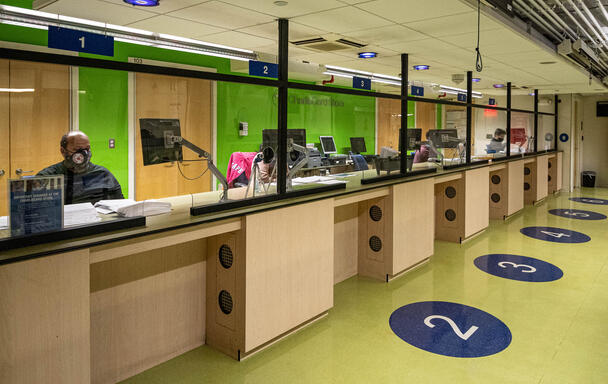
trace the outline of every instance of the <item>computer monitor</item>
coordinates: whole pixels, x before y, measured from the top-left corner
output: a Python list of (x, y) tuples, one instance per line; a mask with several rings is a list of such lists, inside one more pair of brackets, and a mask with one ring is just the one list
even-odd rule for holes
[(320, 141), (323, 153), (326, 154), (335, 154), (338, 152), (337, 151), (333, 136), (320, 136)]
[(407, 142), (408, 150), (416, 150), (420, 149), (420, 147), (422, 139), (422, 129), (418, 128), (413, 128), (415, 129), (408, 129), (407, 132)]
[(355, 154), (359, 154), (367, 152), (365, 141), (364, 137), (351, 137), (350, 140), (351, 148), (351, 152)]
[(458, 148), (458, 144), (460, 143), (460, 139), (458, 137), (458, 133), (456, 129), (441, 129), (437, 130), (429, 130), (429, 139), (433, 144), (437, 148)]
[(180, 123), (179, 119), (159, 119), (143, 118), (139, 120), (140, 122), (140, 128), (143, 160), (144, 166), (177, 161), (182, 161), (182, 151), (181, 146), (177, 146), (167, 143), (166, 137), (171, 136), (181, 136)]
[[(278, 129), (264, 129), (262, 132), (262, 144), (263, 148), (271, 147), (276, 153), (278, 146)], [(287, 129), (287, 136), (288, 140), (293, 138), (293, 143), (297, 144), (303, 147), (306, 147), (306, 129)]]

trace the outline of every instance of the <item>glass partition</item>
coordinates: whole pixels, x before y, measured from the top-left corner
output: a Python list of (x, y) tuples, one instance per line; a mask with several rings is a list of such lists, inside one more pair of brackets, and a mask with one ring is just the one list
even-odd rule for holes
[(506, 156), (507, 124), (507, 112), (505, 111), (488, 108), (473, 108), (472, 135), (472, 161), (475, 161)]
[(427, 102), (415, 101), (413, 110), (413, 115), (408, 122), (408, 134), (409, 142), (408, 155), (412, 163), (411, 170), (414, 171), (437, 167), (443, 159), (442, 155), (444, 146), (439, 133), (444, 132), (445, 125), (443, 121), (445, 117), (445, 105)]
[(538, 150), (550, 150), (555, 149), (555, 116), (551, 115), (539, 115), (539, 126), (538, 133), (539, 137)]
[[(28, 234), (28, 230), (17, 230), (15, 219), (19, 214), (28, 215), (17, 208), (19, 195), (8, 192), (10, 181), (22, 178), (63, 175), (63, 213), (35, 208), (38, 219), (51, 221), (52, 215), (58, 215), (59, 227), (46, 225), (30, 232), (44, 232), (114, 220), (118, 218), (172, 213), (188, 215), (191, 206), (209, 206), (276, 194), (276, 170), (272, 178), (273, 157), (263, 152), (263, 131), (277, 128), (277, 90), (273, 87), (214, 81), (192, 77), (182, 77), (11, 60), (0, 60), (0, 87), (7, 91), (0, 94), (0, 106), (3, 116), (10, 116), (2, 126), (3, 143), (8, 147), (2, 153), (0, 167), (7, 174), (0, 178), (0, 216), (8, 216), (12, 206), (11, 219), (3, 217), (0, 223), (2, 236)], [(29, 199), (36, 200), (36, 185), (47, 185), (34, 179)]]
[(511, 117), (511, 138), (510, 142), (511, 150), (511, 154), (534, 152), (534, 113), (512, 112)]
[[(349, 188), (360, 185), (360, 180), (372, 178), (379, 175), (399, 173), (399, 129), (400, 123), (399, 100), (384, 99), (355, 95), (294, 89), (289, 89), (288, 96), (288, 190), (297, 190), (302, 188), (345, 183)], [(301, 147), (289, 145), (291, 141)], [(378, 121), (378, 128), (376, 136), (376, 121)], [(379, 110), (376, 117), (376, 105)]]
[(430, 136), (429, 140), (434, 143), (437, 149), (443, 165), (456, 165), (466, 163), (467, 120), (467, 110), (466, 106), (444, 105), (442, 109), (441, 129), (444, 132), (437, 132), (435, 137)]

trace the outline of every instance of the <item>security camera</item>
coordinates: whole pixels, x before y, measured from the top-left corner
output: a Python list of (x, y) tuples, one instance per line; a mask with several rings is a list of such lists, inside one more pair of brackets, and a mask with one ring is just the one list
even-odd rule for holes
[(464, 75), (465, 74), (453, 74), (452, 76), (452, 80), (455, 84), (459, 84), (463, 82), (465, 78)]

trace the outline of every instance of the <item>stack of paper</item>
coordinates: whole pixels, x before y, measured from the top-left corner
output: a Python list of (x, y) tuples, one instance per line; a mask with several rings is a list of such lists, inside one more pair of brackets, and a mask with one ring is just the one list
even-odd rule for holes
[(98, 213), (107, 214), (115, 212), (120, 216), (124, 217), (147, 216), (162, 214), (171, 212), (171, 203), (154, 200), (147, 200), (138, 202), (132, 199), (119, 199), (115, 200), (102, 200), (95, 204)]
[(64, 206), (64, 227), (68, 227), (72, 226), (88, 224), (97, 222), (101, 220), (97, 215), (97, 211), (91, 203), (83, 203), (79, 204), (72, 204)]

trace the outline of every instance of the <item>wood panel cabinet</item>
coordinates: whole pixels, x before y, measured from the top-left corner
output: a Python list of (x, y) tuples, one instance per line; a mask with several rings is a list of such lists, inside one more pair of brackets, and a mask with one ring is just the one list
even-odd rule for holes
[(207, 167), (206, 162), (194, 161), (199, 157), (189, 149), (183, 148), (183, 154), (184, 162), (178, 167), (178, 163), (168, 163), (145, 166), (143, 164), (139, 119), (144, 118), (154, 118), (179, 119), (180, 123), (181, 135), (185, 138), (206, 151), (212, 152), (212, 83), (206, 80), (155, 75), (137, 73), (136, 79), (136, 200), (142, 200), (211, 191), (211, 174), (207, 171), (202, 177), (196, 178), (203, 173)]
[(6, 182), (10, 178), (17, 178), (23, 175), (34, 175), (44, 168), (61, 160), (59, 142), (62, 135), (70, 130), (70, 68), (64, 65), (2, 60), (0, 64), (0, 88), (7, 88), (9, 92), (0, 92), (0, 170), (4, 170), (4, 175), (0, 176), (0, 215), (6, 215), (8, 207)]

